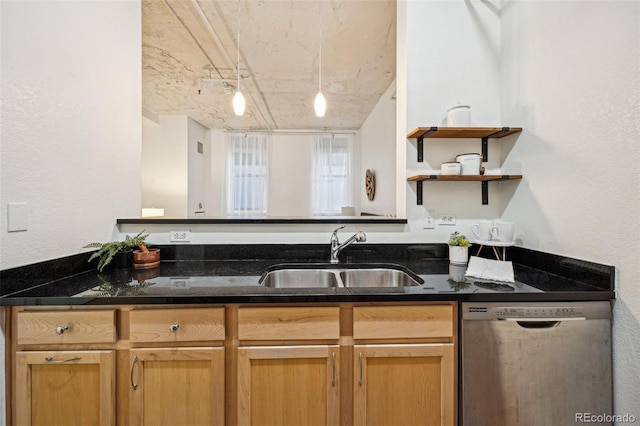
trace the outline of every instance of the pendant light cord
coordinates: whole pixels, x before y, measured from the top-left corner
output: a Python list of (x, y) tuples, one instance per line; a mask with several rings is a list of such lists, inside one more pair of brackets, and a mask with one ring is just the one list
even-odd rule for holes
[(319, 33), (320, 33), (319, 54), (319, 92), (321, 92), (321, 84), (322, 64), (322, 14), (321, 3), (319, 3), (319, 7), (320, 11), (319, 10), (320, 18), (320, 29)]
[(237, 87), (237, 91), (240, 91), (240, 71), (239, 67), (240, 53), (240, 46), (239, 42), (240, 32), (240, 20), (241, 2), (242, 1), (238, 0), (238, 4), (237, 31), (237, 82), (238, 80)]

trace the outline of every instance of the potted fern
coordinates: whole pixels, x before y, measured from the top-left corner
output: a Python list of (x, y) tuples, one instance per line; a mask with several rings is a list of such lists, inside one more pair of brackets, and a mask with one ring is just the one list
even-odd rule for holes
[(467, 236), (460, 234), (457, 230), (450, 235), (448, 242), (449, 248), (449, 255), (450, 263), (456, 265), (466, 265), (468, 262), (468, 250), (471, 245), (470, 241), (465, 237)]
[(92, 254), (88, 260), (90, 262), (99, 257), (97, 268), (100, 272), (101, 271), (112, 262), (113, 258), (122, 257), (120, 266), (127, 267), (131, 265), (133, 249), (139, 246), (139, 244), (143, 242), (149, 234), (143, 234), (144, 230), (134, 237), (130, 237), (127, 235), (123, 241), (116, 241), (104, 243), (100, 243), (96, 242), (88, 244), (83, 248), (96, 248), (97, 250)]

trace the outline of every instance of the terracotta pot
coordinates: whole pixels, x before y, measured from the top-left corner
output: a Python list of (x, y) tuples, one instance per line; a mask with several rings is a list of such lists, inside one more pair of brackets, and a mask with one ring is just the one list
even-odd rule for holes
[(133, 265), (134, 269), (144, 269), (153, 268), (159, 266), (160, 262), (160, 249), (148, 249), (148, 252), (144, 252), (140, 250), (135, 250), (133, 253)]

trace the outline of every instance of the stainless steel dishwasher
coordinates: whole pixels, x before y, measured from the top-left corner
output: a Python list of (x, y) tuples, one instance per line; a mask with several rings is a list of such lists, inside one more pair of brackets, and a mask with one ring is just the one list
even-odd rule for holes
[(612, 415), (611, 308), (610, 302), (496, 303), (474, 303), (462, 303), (461, 326), (461, 392), (460, 407), (463, 426), (564, 426), (585, 423), (603, 425), (612, 423), (584, 421), (598, 419), (595, 415)]

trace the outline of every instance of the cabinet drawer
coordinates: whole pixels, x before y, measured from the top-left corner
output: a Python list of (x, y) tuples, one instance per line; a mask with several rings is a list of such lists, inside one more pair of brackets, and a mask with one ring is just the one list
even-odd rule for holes
[(17, 345), (38, 344), (73, 344), (112, 343), (116, 340), (115, 317), (115, 310), (99, 311), (40, 311), (36, 312), (22, 311), (17, 314)]
[(224, 340), (225, 334), (224, 308), (197, 308), (193, 309), (168, 309), (134, 310), (130, 311), (130, 341), (134, 343), (173, 342)]
[(307, 340), (338, 339), (340, 334), (339, 313), (339, 307), (290, 307), (281, 308), (240, 308), (238, 314), (238, 334), (240, 340)]
[(453, 305), (434, 305), (432, 306), (401, 306), (367, 307), (353, 307), (353, 329), (354, 339), (381, 339), (404, 338), (420, 338), (453, 337)]

